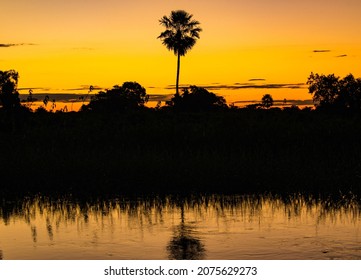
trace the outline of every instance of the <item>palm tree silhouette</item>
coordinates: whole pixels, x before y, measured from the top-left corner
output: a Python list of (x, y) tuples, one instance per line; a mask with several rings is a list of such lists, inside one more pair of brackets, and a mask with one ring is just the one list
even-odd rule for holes
[(199, 34), (202, 30), (199, 26), (200, 23), (197, 21), (192, 19), (193, 15), (188, 13), (183, 10), (175, 10), (177, 11), (172, 11), (169, 17), (165, 16), (159, 20), (160, 24), (167, 29), (157, 37), (162, 40), (163, 45), (165, 45), (168, 50), (173, 51), (177, 58), (177, 66), (176, 89), (176, 94), (178, 95), (179, 82), (180, 62), (180, 57), (185, 55), (195, 44), (199, 38)]

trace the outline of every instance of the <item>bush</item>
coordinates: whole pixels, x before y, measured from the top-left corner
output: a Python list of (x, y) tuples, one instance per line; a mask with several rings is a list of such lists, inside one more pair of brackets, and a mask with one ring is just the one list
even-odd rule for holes
[(114, 112), (134, 110), (144, 107), (144, 105), (148, 100), (148, 96), (144, 87), (139, 84), (135, 82), (126, 82), (121, 86), (115, 85), (112, 89), (100, 92), (94, 96), (88, 105), (83, 105), (81, 109), (83, 111), (95, 111)]
[(226, 102), (224, 98), (213, 93), (204, 88), (195, 86), (191, 86), (183, 90), (183, 94), (175, 94), (171, 100), (167, 102), (168, 107), (172, 108), (178, 111), (185, 111), (189, 112), (198, 111), (209, 111), (217, 109), (227, 108)]

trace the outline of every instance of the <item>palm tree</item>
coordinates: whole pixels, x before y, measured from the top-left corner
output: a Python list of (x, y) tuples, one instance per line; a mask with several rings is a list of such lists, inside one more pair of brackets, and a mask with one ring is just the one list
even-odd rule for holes
[(180, 61), (180, 57), (185, 55), (195, 44), (197, 39), (200, 39), (199, 34), (202, 30), (199, 26), (200, 23), (197, 21), (192, 19), (193, 15), (190, 14), (183, 10), (179, 10), (175, 11), (172, 11), (169, 17), (165, 16), (159, 20), (160, 24), (167, 29), (157, 37), (162, 40), (163, 45), (165, 45), (168, 50), (173, 51), (177, 58), (177, 66), (176, 89), (176, 93), (178, 96), (179, 81)]

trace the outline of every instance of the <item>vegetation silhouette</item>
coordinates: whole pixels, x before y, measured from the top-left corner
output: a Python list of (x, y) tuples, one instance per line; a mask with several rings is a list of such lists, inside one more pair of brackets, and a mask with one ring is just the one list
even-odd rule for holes
[(356, 79), (351, 73), (342, 79), (332, 74), (327, 75), (311, 73), (307, 81), (309, 93), (313, 94), (313, 100), (316, 107), (320, 109), (337, 110), (347, 110), (357, 112), (361, 112), (361, 79), (359, 78)]
[(136, 82), (126, 82), (121, 86), (115, 85), (112, 89), (100, 92), (94, 96), (88, 104), (81, 107), (81, 111), (90, 111), (111, 112), (128, 111), (135, 110), (140, 108), (144, 108), (145, 103), (147, 103), (149, 97), (146, 93), (146, 89)]
[(247, 105), (246, 104), (246, 109), (252, 110), (267, 109), (268, 109), (273, 106), (274, 101), (272, 96), (269, 94), (265, 94), (262, 98), (260, 103), (255, 103)]
[(31, 110), (27, 107), (22, 105), (20, 101), (18, 89), (17, 90), (18, 84), (19, 74), (14, 70), (10, 70), (8, 71), (0, 71), (0, 131), (2, 130), (8, 132), (14, 132), (19, 129), (24, 125), (24, 121), (28, 116)]
[(272, 96), (269, 94), (265, 94), (262, 98), (261, 103), (264, 108), (269, 108), (273, 106), (273, 101), (274, 103)]
[(188, 88), (184, 88), (182, 94), (177, 94), (177, 93), (173, 96), (171, 100), (166, 103), (168, 107), (169, 107), (176, 111), (191, 112), (210, 111), (218, 109), (224, 109), (228, 108), (226, 101), (222, 96), (218, 96), (211, 92), (210, 92), (204, 88), (195, 86), (191, 86)]
[(179, 83), (180, 61), (180, 57), (186, 55), (188, 51), (192, 49), (196, 42), (200, 38), (199, 33), (203, 30), (199, 27), (200, 23), (197, 21), (192, 19), (193, 15), (188, 13), (183, 10), (178, 10), (170, 12), (172, 13), (168, 16), (163, 16), (159, 21), (162, 26), (167, 29), (158, 36), (158, 37), (166, 47), (168, 50), (173, 51), (177, 58), (177, 65), (176, 88), (176, 94), (179, 94)]
[(20, 107), (20, 101), (19, 94), (17, 90), (18, 81), (19, 75), (15, 70), (10, 70), (8, 71), (0, 71), (0, 104), (2, 105), (3, 109), (9, 112)]

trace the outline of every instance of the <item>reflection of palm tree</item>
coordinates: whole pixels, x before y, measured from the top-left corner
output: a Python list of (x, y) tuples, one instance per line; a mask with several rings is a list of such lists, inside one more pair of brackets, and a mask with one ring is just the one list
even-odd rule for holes
[(204, 246), (200, 240), (200, 239), (194, 236), (194, 232), (191, 227), (185, 224), (184, 217), (184, 202), (181, 205), (181, 224), (177, 228), (173, 237), (166, 248), (169, 252), (169, 259), (182, 260), (195, 260), (204, 258), (205, 251)]
[(176, 90), (176, 94), (179, 94), (178, 90), (179, 86), (180, 57), (185, 55), (195, 44), (197, 39), (199, 39), (199, 33), (203, 30), (198, 27), (200, 23), (197, 21), (192, 19), (193, 15), (190, 14), (185, 11), (181, 10), (172, 11), (169, 17), (165, 16), (160, 20), (160, 24), (166, 28), (166, 31), (162, 32), (158, 38), (161, 39), (163, 44), (177, 56), (177, 67)]

